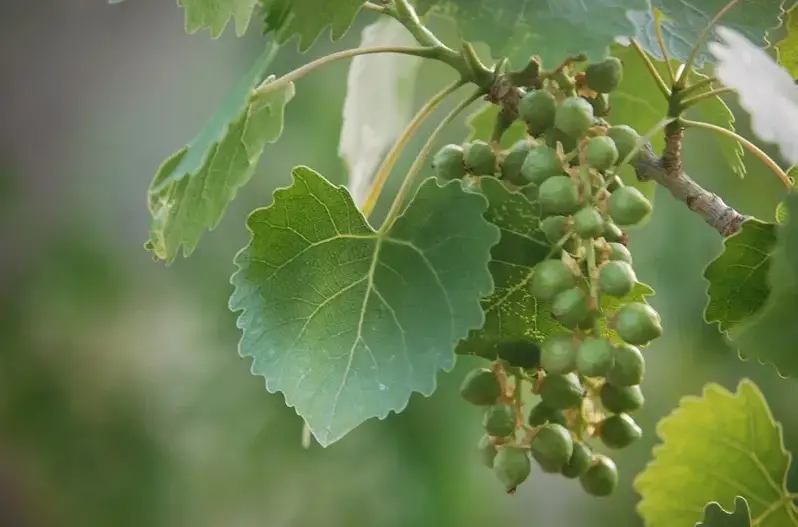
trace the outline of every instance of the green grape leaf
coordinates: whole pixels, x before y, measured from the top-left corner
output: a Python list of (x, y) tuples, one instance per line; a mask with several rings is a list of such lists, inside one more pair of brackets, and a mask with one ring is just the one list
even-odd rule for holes
[(269, 392), (282, 391), (286, 402), (303, 417), (320, 445), (329, 446), (368, 418), (381, 418), (405, 408), (413, 391), (429, 396), (434, 390), (438, 370), (451, 370), (455, 361), (454, 348), (458, 341), (485, 322), (479, 299), (491, 293), (493, 286), (488, 267), (491, 247), (499, 241), (499, 231), (482, 218), (488, 203), (481, 195), (463, 190), (462, 181), (452, 181), (440, 187), (433, 177), (424, 181), (403, 214), (392, 224), (374, 232), (344, 187), (335, 186), (307, 167), (294, 169), (292, 186), (275, 191), (273, 205), (254, 211), (246, 222), (252, 234), (251, 241), (234, 259), (238, 269), (231, 279), (235, 289), (230, 301), (230, 309), (240, 312), (237, 326), (244, 330), (239, 349), (242, 356), (253, 358), (252, 372), (265, 377)]
[(762, 308), (770, 294), (770, 286), (768, 279), (772, 254), (776, 244), (776, 225), (752, 219), (743, 223), (741, 231), (725, 239), (723, 252), (708, 265), (704, 272), (704, 278), (709, 282), (708, 293), (709, 300), (705, 310), (705, 320), (710, 323), (718, 322), (721, 331), (728, 332), (739, 323), (756, 313)]
[(294, 85), (271, 81), (253, 92), (253, 88), (264, 76), (273, 55), (269, 49), (256, 62), (231, 93), (214, 117), (209, 121), (192, 142), (165, 161), (156, 173), (149, 190), (149, 202), (152, 219), (147, 247), (159, 258), (171, 264), (183, 245), (183, 256), (189, 256), (196, 247), (205, 229), (213, 229), (220, 221), (228, 203), (233, 200), (238, 189), (249, 181), (266, 144), (276, 141), (282, 132), (284, 107), (294, 95)]
[[(488, 103), (476, 110), (468, 117), (466, 121), (469, 131), (466, 142), (470, 142), (476, 140), (490, 141), (492, 136), (495, 122), (499, 112), (499, 105)], [(503, 133), (501, 141), (501, 146), (507, 148), (517, 141), (523, 138), (526, 134), (525, 126), (521, 120), (517, 120)]]
[[(625, 124), (634, 128), (642, 135), (646, 134), (663, 119), (667, 112), (667, 100), (662, 96), (644, 63), (632, 47), (615, 44), (612, 49), (612, 54), (620, 59), (624, 66), (624, 74), (620, 85), (610, 96), (611, 109), (608, 121), (613, 124)], [(688, 111), (691, 117), (734, 131), (734, 115), (720, 97), (714, 97), (705, 101)], [(725, 137), (713, 138), (726, 159), (732, 172), (741, 177), (745, 175), (745, 167), (742, 161), (742, 145)], [(621, 171), (625, 182), (636, 186), (650, 195), (655, 187), (655, 183), (638, 184), (630, 167)], [(655, 152), (662, 152), (664, 148), (664, 134), (658, 133), (650, 140)], [(662, 78), (668, 79), (667, 67), (664, 62), (655, 59), (651, 61)], [(690, 131), (686, 134), (702, 134), (703, 131)], [(675, 61), (671, 61), (674, 71), (678, 65)]]
[(237, 35), (242, 36), (246, 32), (258, 0), (178, 0), (178, 4), (185, 9), (185, 28), (188, 33), (193, 33), (203, 29), (208, 29), (213, 38), (217, 38), (222, 34), (230, 19), (234, 20)]
[(645, 0), (563, 0), (542, 2), (537, 0), (416, 0), (416, 6), (421, 14), (431, 10), (454, 18), (464, 38), (470, 41), (481, 41), (490, 46), (493, 56), (508, 58), (513, 66), (523, 66), (532, 54), (539, 56), (544, 66), (550, 69), (554, 67), (570, 54), (585, 53), (592, 59), (598, 60), (606, 56), (610, 45), (617, 36), (634, 36), (635, 28), (628, 15), (634, 10), (647, 10), (649, 3)]
[(798, 10), (791, 10), (788, 14), (785, 24), (787, 32), (786, 37), (775, 45), (778, 55), (778, 63), (788, 71), (793, 78), (798, 78)]
[(754, 383), (746, 379), (739, 384), (735, 394), (714, 383), (706, 385), (701, 397), (689, 396), (682, 399), (677, 409), (658, 423), (657, 432), (663, 443), (653, 449), (653, 459), (634, 481), (634, 487), (642, 497), (637, 509), (648, 527), (669, 527), (677, 525), (694, 525), (701, 520), (705, 504), (713, 501), (728, 509), (732, 507), (737, 497), (742, 495), (748, 502), (751, 513), (759, 527), (781, 527), (798, 524), (796, 509), (788, 498), (785, 486), (791, 456), (784, 448), (781, 425), (775, 422), (763, 395)]
[(725, 511), (717, 502), (712, 502), (707, 504), (704, 510), (704, 519), (694, 527), (751, 527), (751, 519), (749, 507), (747, 502), (743, 497), (737, 496), (735, 500), (735, 506), (733, 511), (729, 512)]
[(327, 26), (331, 27), (331, 37), (333, 41), (340, 39), (352, 25), (356, 16), (363, 5), (364, 0), (262, 0), (265, 13), (265, 23), (264, 34), (274, 33), (278, 42), (283, 43), (298, 35), (299, 40), (299, 52), (305, 52), (314, 44)]
[[(661, 13), (663, 39), (671, 58), (683, 63), (687, 60), (694, 45), (710, 20), (723, 8), (728, 4), (728, 0), (703, 0), (699, 3), (682, 0), (652, 0), (651, 5)], [(782, 5), (785, 0), (742, 0), (722, 17), (722, 24), (740, 32), (753, 43), (761, 47), (768, 47), (767, 33), (782, 24)], [(664, 60), (657, 43), (655, 28), (655, 11), (650, 11), (630, 13), (631, 17), (637, 27), (637, 40), (644, 49), (659, 60)], [(705, 44), (696, 58), (695, 66), (701, 68), (705, 63), (715, 63)]]
[[(502, 342), (521, 338), (542, 341), (550, 334), (566, 329), (553, 318), (548, 304), (535, 299), (529, 292), (528, 287), (535, 265), (544, 260), (550, 251), (551, 245), (539, 228), (540, 211), (537, 203), (530, 200), (520, 192), (509, 190), (502, 182), (490, 177), (478, 178), (478, 188), (488, 200), (489, 205), (484, 218), (498, 227), (501, 233), (500, 242), (492, 248), (489, 267), (495, 287), (493, 294), (483, 300), (482, 305), (486, 318), (483, 326), (472, 331), (457, 347), (457, 354), (494, 358), (496, 353), (496, 345)], [(653, 294), (653, 290), (644, 284), (637, 284), (634, 290), (621, 300), (607, 296), (602, 297), (602, 310), (608, 314), (617, 310), (621, 304), (636, 301), (645, 303), (645, 297)], [(619, 338), (604, 327), (610, 338)]]
[[(775, 217), (776, 221), (780, 224), (784, 224), (787, 222), (788, 218), (787, 210), (784, 202), (782, 200), (777, 206), (775, 213)], [(786, 173), (792, 184), (792, 187), (795, 188), (798, 183), (798, 166), (794, 165), (789, 168)]]
[(773, 364), (783, 376), (798, 376), (798, 356), (795, 352), (795, 343), (798, 339), (798, 318), (794, 307), (798, 304), (798, 193), (792, 192), (784, 202), (788, 218), (786, 224), (779, 226), (777, 232), (777, 243), (773, 252), (769, 280), (771, 293), (762, 309), (749, 322), (730, 331), (730, 337), (744, 358), (755, 358), (762, 362)]

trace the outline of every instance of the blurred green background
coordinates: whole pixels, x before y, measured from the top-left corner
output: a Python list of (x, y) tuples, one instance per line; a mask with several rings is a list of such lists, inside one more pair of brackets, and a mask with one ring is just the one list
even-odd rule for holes
[[(238, 354), (234, 315), (227, 310), (233, 254), (248, 240), (243, 220), (253, 208), (270, 204), (272, 190), (289, 182), (291, 166), (305, 163), (336, 182), (346, 182), (345, 167), (336, 155), (347, 64), (340, 61), (302, 81), (288, 109), (285, 134), (276, 146), (268, 146), (254, 179), (231, 207), (219, 228), (205, 236), (193, 257), (165, 268), (141, 248), (147, 234), (146, 188), (161, 161), (193, 136), (266, 44), (255, 23), (245, 38), (236, 40), (230, 29), (221, 40), (183, 33), (183, 15), (174, 2), (129, 1), (112, 7), (103, 1), (5, 0), (0, 7), (0, 527), (188, 526), (479, 526), (509, 523), (569, 526), (639, 525), (631, 481), (650, 458), (656, 421), (673, 409), (682, 395), (697, 394), (708, 380), (733, 388), (742, 376), (760, 384), (783, 428), (788, 449), (798, 450), (797, 383), (780, 379), (772, 368), (740, 361), (714, 328), (701, 322), (706, 287), (700, 272), (722, 247), (719, 237), (666, 193), (658, 193), (653, 220), (630, 235), (639, 277), (659, 291), (651, 301), (662, 315), (667, 335), (647, 350), (646, 408), (639, 414), (646, 438), (615, 457), (622, 475), (621, 488), (611, 499), (588, 498), (575, 482), (535, 472), (514, 498), (505, 495), (488, 470), (481, 466), (474, 448), (480, 433), (480, 413), (458, 400), (457, 385), (472, 361), (460, 360), (454, 373), (441, 375), (438, 391), (429, 400), (414, 395), (405, 413), (367, 423), (330, 448), (301, 448), (301, 421), (279, 394), (271, 395)], [(698, 131), (687, 147), (687, 167), (694, 177), (744, 212), (770, 221), (781, 191), (777, 179), (752, 158), (744, 181), (723, 170), (714, 142)], [(347, 36), (335, 45), (324, 35), (309, 56), (356, 45), (363, 25), (373, 19), (364, 13)], [(447, 82), (447, 72), (434, 65), (423, 67), (416, 103)], [(293, 41), (282, 50), (273, 68), (278, 75), (303, 62)], [(466, 134), (462, 121), (448, 130), (446, 140), (459, 142)]]

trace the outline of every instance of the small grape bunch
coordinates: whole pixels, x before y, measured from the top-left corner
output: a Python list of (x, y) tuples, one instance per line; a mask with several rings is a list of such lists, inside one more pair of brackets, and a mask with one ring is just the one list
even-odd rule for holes
[[(633, 128), (623, 125), (611, 126), (601, 119), (609, 112), (609, 95), (620, 83), (624, 72), (619, 59), (611, 58), (587, 65), (584, 71), (573, 75), (567, 68), (557, 71), (520, 98), (519, 113), (528, 134), (506, 151), (498, 153), (478, 141), (461, 148), (454, 174), (493, 175), (515, 186), (537, 202), (541, 215), (538, 230), (551, 246), (548, 257), (533, 268), (527, 286), (538, 310), (546, 309), (561, 328), (538, 343), (523, 340), (499, 345), (493, 365), (469, 373), (460, 391), (467, 401), (485, 408), (483, 422), (485, 433), (478, 445), (483, 461), (494, 470), (507, 491), (512, 493), (531, 473), (533, 460), (543, 473), (558, 473), (570, 479), (578, 479), (588, 495), (609, 496), (618, 486), (617, 468), (611, 457), (593, 452), (588, 442), (596, 439), (609, 449), (625, 449), (643, 435), (631, 414), (643, 407), (644, 398), (640, 385), (646, 371), (641, 349), (663, 333), (659, 314), (633, 292), (638, 284), (624, 229), (642, 224), (652, 213), (651, 203), (638, 189), (623, 184), (616, 174), (621, 163), (634, 161), (641, 137)], [(540, 399), (528, 412), (520, 395), (526, 383)], [(466, 160), (470, 151), (476, 160)]]

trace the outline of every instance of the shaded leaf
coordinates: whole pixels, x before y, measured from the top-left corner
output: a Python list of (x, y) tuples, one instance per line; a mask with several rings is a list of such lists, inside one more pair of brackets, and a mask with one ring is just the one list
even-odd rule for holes
[(751, 116), (751, 129), (763, 141), (777, 144), (783, 157), (791, 164), (798, 163), (798, 90), (791, 76), (761, 49), (747, 40), (741, 33), (727, 27), (719, 27), (715, 30), (724, 42), (712, 42), (709, 47), (718, 61), (715, 74), (721, 82), (737, 91), (740, 104)]
[(760, 517), (758, 525), (762, 527), (781, 527), (798, 524), (795, 506), (786, 498), (785, 483), (791, 457), (784, 447), (781, 426), (775, 422), (762, 393), (752, 381), (742, 380), (734, 394), (717, 384), (707, 384), (701, 397), (689, 396), (682, 399), (677, 409), (658, 423), (657, 432), (663, 443), (654, 448), (653, 459), (635, 480), (634, 487), (643, 497), (637, 508), (648, 527), (670, 527), (676, 525), (694, 525), (702, 519), (705, 504), (712, 501), (728, 509), (733, 506), (737, 496), (747, 499), (752, 517)]
[(299, 37), (299, 52), (307, 51), (316, 41), (326, 27), (330, 26), (332, 40), (337, 40), (342, 37), (351, 26), (364, 1), (360, 0), (262, 0), (265, 13), (265, 34), (274, 33), (279, 43), (285, 43), (295, 35)]
[(778, 63), (789, 72), (793, 78), (798, 78), (798, 10), (791, 10), (788, 14), (785, 24), (787, 33), (786, 37), (774, 46), (777, 50), (778, 56)]
[[(470, 142), (479, 139), (487, 142), (491, 140), (496, 118), (499, 112), (499, 106), (491, 103), (487, 103), (469, 115), (466, 122), (469, 130), (469, 133), (465, 141)], [(501, 146), (507, 148), (527, 134), (523, 122), (519, 119), (514, 122), (502, 135)]]
[(172, 262), (183, 245), (183, 256), (191, 255), (204, 231), (215, 227), (221, 219), (228, 203), (233, 200), (238, 189), (250, 180), (265, 144), (276, 141), (282, 131), (284, 106), (294, 95), (294, 84), (272, 83), (265, 89), (253, 92), (253, 88), (264, 76), (273, 56), (270, 49), (260, 57), (250, 71), (245, 75), (213, 118), (209, 121), (192, 142), (165, 161), (156, 174), (149, 189), (149, 201), (152, 218), (148, 246), (158, 258)]
[(735, 506), (733, 511), (729, 512), (725, 511), (717, 502), (712, 502), (707, 505), (704, 510), (704, 519), (694, 527), (751, 527), (751, 519), (749, 507), (747, 501), (743, 498), (739, 496), (735, 500)]
[(178, 4), (185, 9), (185, 28), (188, 33), (193, 33), (199, 30), (208, 29), (213, 38), (219, 37), (223, 32), (229, 20), (233, 18), (236, 28), (236, 35), (241, 36), (246, 32), (258, 0), (178, 0)]
[(541, 57), (544, 67), (552, 69), (569, 54), (585, 53), (595, 60), (606, 56), (610, 45), (617, 36), (634, 36), (635, 28), (628, 16), (631, 10), (646, 10), (648, 6), (647, 0), (593, 0), (586, 2), (579, 0), (563, 0), (542, 2), (538, 0), (416, 0), (420, 14), (432, 10), (449, 16), (455, 20), (465, 39), (471, 41), (482, 41), (489, 45), (494, 57), (507, 57), (514, 66), (522, 66), (532, 54)]
[(706, 322), (718, 322), (721, 331), (728, 331), (760, 310), (765, 303), (770, 293), (770, 285), (768, 281), (772, 253), (776, 243), (776, 225), (753, 219), (745, 222), (739, 232), (725, 239), (723, 252), (706, 267), (703, 277), (709, 282), (708, 293), (709, 300), (705, 312)]
[[(686, 2), (682, 0), (651, 0), (652, 7), (658, 9), (662, 15), (662, 28), (664, 40), (671, 58), (683, 63), (687, 60), (694, 45), (709, 21), (723, 8), (727, 5), (729, 0), (703, 0), (699, 2)], [(742, 0), (721, 18), (723, 24), (739, 32), (756, 45), (762, 47), (767, 47), (767, 33), (782, 24), (782, 5), (785, 0)], [(658, 46), (654, 29), (654, 11), (632, 13), (632, 18), (637, 26), (637, 40), (650, 54), (660, 60), (664, 60)], [(706, 63), (715, 63), (705, 44), (694, 63), (700, 68)]]
[(370, 417), (383, 418), (405, 408), (413, 391), (429, 396), (434, 390), (437, 371), (454, 367), (454, 345), (485, 320), (478, 300), (492, 291), (492, 281), (487, 267), (491, 247), (497, 243), (500, 233), (482, 217), (487, 205), (483, 196), (463, 190), (460, 180), (439, 187), (434, 178), (424, 181), (403, 214), (385, 231), (373, 231), (344, 188), (334, 186), (308, 168), (298, 166), (293, 173), (293, 185), (275, 192), (273, 205), (254, 211), (247, 221), (252, 240), (235, 258), (238, 270), (231, 279), (235, 289), (230, 301), (231, 310), (240, 311), (238, 326), (243, 329), (239, 353), (253, 359), (252, 372), (265, 377), (269, 392), (283, 391), (286, 402), (302, 416), (321, 445), (329, 445)]
[[(412, 98), (418, 71), (422, 62), (422, 58), (401, 54), (356, 55), (349, 68), (346, 97), (343, 109), (343, 124), (340, 136), (339, 154), (347, 164), (349, 172), (349, 189), (356, 203), (361, 204), (367, 196), (375, 171), (387, 150), (402, 132), (412, 117)], [(363, 29), (360, 47), (387, 46), (413, 46), (416, 41), (410, 32), (393, 18), (385, 17)]]

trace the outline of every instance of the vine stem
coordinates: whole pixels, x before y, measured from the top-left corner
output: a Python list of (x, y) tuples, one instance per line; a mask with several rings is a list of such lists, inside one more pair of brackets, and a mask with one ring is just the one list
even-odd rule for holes
[(683, 98), (679, 101), (680, 110), (684, 110), (704, 100), (729, 93), (736, 93), (735, 89), (728, 87), (722, 87), (695, 95), (691, 97)]
[(792, 188), (791, 181), (785, 172), (764, 152), (753, 143), (736, 133), (719, 126), (704, 122), (680, 119), (680, 123), (685, 127), (700, 128), (708, 130), (738, 141), (748, 150), (757, 157), (767, 166), (780, 178), (787, 188)]
[(680, 89), (684, 87), (689, 73), (702, 47), (708, 38), (709, 34), (712, 29), (722, 17), (740, 2), (740, 0), (730, 0), (709, 22), (703, 30), (693, 47), (689, 56), (680, 74), (675, 81), (674, 86)]
[(418, 112), (404, 130), (384, 159), (377, 171), (367, 198), (362, 207), (363, 214), (368, 217), (374, 209), (384, 186), (401, 153), (421, 124), (443, 101), (446, 97), (464, 85), (464, 81), (460, 80), (451, 84), (433, 96)]
[(665, 98), (669, 98), (671, 95), (671, 91), (656, 69), (656, 68), (646, 53), (635, 39), (630, 39), (630, 43), (641, 58), (652, 77), (655, 81), (658, 88)]
[(640, 137), (632, 149), (613, 169), (605, 178), (605, 182), (596, 194), (596, 199), (606, 190), (618, 173), (621, 168), (632, 161), (650, 141), (653, 136), (658, 133), (677, 119), (669, 116), (659, 122), (644, 135)]
[(437, 126), (419, 152), (416, 158), (410, 168), (393, 202), (384, 222), (380, 228), (380, 232), (387, 232), (402, 211), (402, 206), (425, 162), (427, 157), (433, 146), (435, 140), (442, 130), (464, 110), (475, 101), (484, 95), (484, 91), (480, 89), (456, 106)]

